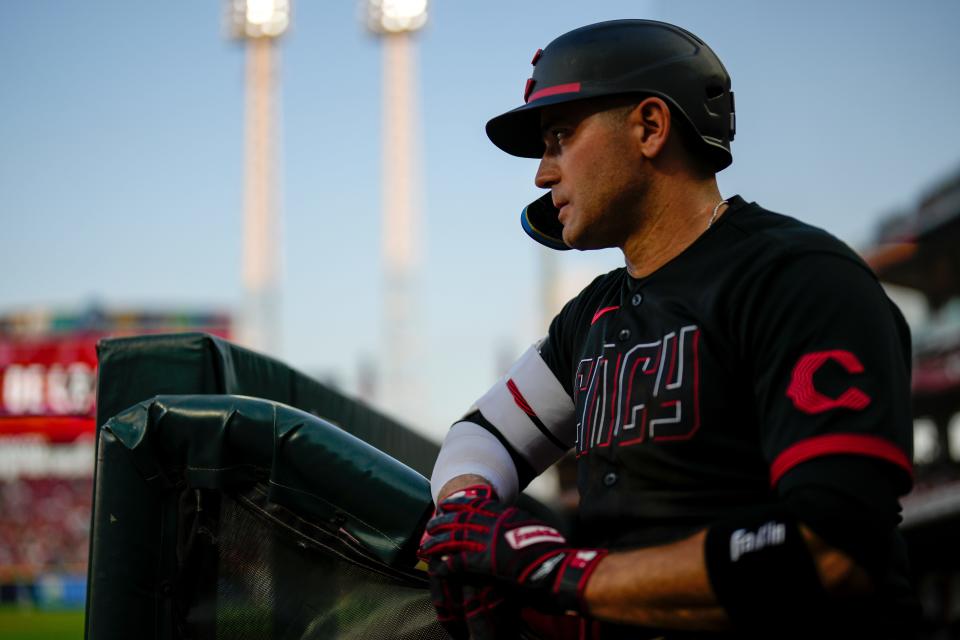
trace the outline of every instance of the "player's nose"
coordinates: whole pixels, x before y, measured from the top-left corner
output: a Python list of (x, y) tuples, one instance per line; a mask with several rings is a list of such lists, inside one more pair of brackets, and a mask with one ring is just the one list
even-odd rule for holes
[(535, 176), (535, 183), (537, 187), (544, 188), (549, 188), (556, 184), (560, 181), (559, 173), (556, 161), (549, 154), (545, 154), (541, 159), (539, 166)]

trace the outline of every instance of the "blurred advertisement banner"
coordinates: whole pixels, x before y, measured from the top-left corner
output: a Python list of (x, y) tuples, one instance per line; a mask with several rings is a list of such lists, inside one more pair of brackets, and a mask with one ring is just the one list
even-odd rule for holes
[(0, 342), (0, 416), (94, 416), (95, 409), (96, 353), (96, 338), (80, 338), (66, 337), (19, 343), (15, 342)]

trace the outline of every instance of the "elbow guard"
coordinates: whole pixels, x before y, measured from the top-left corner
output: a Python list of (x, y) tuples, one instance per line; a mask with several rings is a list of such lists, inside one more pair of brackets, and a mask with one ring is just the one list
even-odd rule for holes
[(757, 633), (759, 637), (815, 637), (829, 628), (826, 593), (820, 581), (813, 558), (804, 540), (797, 521), (787, 510), (777, 506), (765, 506), (714, 524), (708, 529), (705, 542), (705, 559), (709, 580), (719, 603), (723, 607), (738, 630)]
[(522, 355), (503, 378), (496, 383), (476, 402), (476, 409), (509, 447), (523, 458), (536, 475), (541, 473), (560, 458), (572, 447), (575, 437), (575, 408), (572, 400), (538, 352), (534, 345)]
[(452, 427), (445, 440), (431, 478), (431, 486), (435, 501), (444, 483), (459, 475), (472, 474), (480, 475), (489, 481), (503, 501), (512, 502), (523, 487), (557, 460), (571, 447), (575, 437), (574, 403), (541, 356), (535, 345), (522, 354), (505, 376), (491, 387), (477, 402), (474, 409)]
[(497, 495), (503, 502), (512, 503), (519, 493), (519, 480), (517, 470), (509, 452), (493, 434), (481, 426), (470, 422), (458, 422), (452, 426), (445, 439), (431, 476), (431, 491), (435, 504), (438, 503), (439, 493), (443, 486), (452, 479), (458, 476), (469, 474), (479, 475), (491, 483)]

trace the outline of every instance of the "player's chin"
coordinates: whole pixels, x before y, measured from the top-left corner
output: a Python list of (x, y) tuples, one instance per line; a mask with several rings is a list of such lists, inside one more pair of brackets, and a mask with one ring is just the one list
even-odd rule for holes
[(605, 248), (603, 244), (598, 242), (588, 234), (572, 225), (565, 225), (563, 229), (562, 238), (565, 244), (569, 247), (576, 250), (583, 251)]
[(575, 224), (568, 223), (563, 225), (562, 234), (562, 240), (569, 248), (581, 250), (583, 249), (583, 235)]

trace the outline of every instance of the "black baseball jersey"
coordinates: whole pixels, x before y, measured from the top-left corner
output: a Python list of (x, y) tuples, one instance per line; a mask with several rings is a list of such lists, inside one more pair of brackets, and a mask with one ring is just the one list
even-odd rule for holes
[[(577, 544), (618, 549), (664, 544), (685, 537), (741, 510), (779, 501), (794, 511), (799, 520), (866, 568), (878, 589), (872, 598), (843, 602), (842, 617), (863, 631), (864, 620), (888, 631), (896, 624), (909, 628), (918, 610), (907, 576), (903, 544), (896, 527), (900, 517), (898, 499), (912, 483), (912, 420), (910, 400), (910, 342), (908, 326), (871, 271), (851, 249), (827, 233), (734, 196), (725, 214), (682, 253), (646, 278), (632, 278), (623, 267), (598, 277), (556, 315), (544, 340), (530, 348), (459, 424), (463, 446), (469, 446), (469, 430), (481, 428), (495, 435), (509, 452), (522, 486), (572, 448), (577, 458), (580, 499)], [(455, 467), (458, 473), (488, 473), (484, 459)]]
[(556, 316), (539, 352), (575, 405), (575, 448), (579, 466), (580, 516), (591, 544), (624, 547), (661, 543), (687, 535), (738, 507), (769, 502), (801, 464), (824, 456), (855, 455), (883, 461), (900, 479), (903, 493), (909, 488), (911, 468), (910, 345), (907, 325), (866, 265), (848, 247), (825, 232), (734, 197), (725, 215), (681, 254), (646, 278), (634, 279), (622, 267), (596, 279)]

